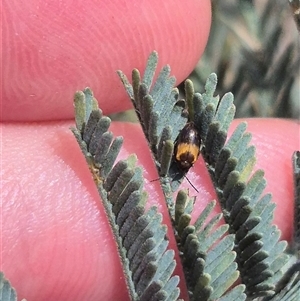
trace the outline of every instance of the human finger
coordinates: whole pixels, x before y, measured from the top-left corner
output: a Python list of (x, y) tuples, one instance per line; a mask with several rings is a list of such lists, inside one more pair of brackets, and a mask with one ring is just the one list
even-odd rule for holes
[(133, 0), (125, 3), (121, 1), (46, 1), (32, 0), (28, 1), (7, 0), (3, 1), (3, 77), (1, 106), (2, 110), (2, 121), (37, 121), (73, 119), (73, 105), (71, 101), (74, 91), (83, 89), (88, 86), (92, 88), (105, 113), (118, 112), (130, 108), (131, 105), (116, 74), (116, 70), (120, 69), (129, 76), (133, 68), (144, 69), (148, 56), (155, 49), (159, 54), (159, 70), (162, 65), (170, 64), (179, 84), (187, 76), (195, 66), (205, 47), (209, 31), (211, 14), (210, 13), (210, 0), (192, 1), (169, 0), (162, 2), (157, 0), (145, 1), (137, 5)]
[[(2, 269), (18, 291), (20, 297), (25, 297), (31, 300), (93, 300), (97, 299), (126, 300), (127, 292), (115, 243), (102, 205), (88, 168), (76, 142), (69, 130), (69, 123), (47, 123), (49, 124), (6, 125), (3, 129), (3, 136), (5, 143), (2, 159), (2, 200), (2, 236), (5, 243), (2, 247)], [(273, 192), (273, 200), (278, 206), (275, 212), (275, 222), (283, 232), (282, 238), (291, 238), (292, 224), (291, 212), (293, 199), (292, 190), (291, 157), (293, 151), (299, 147), (299, 141), (295, 138), (299, 133), (299, 124), (292, 121), (276, 120), (258, 120), (252, 119), (247, 122), (253, 135), (253, 142), (257, 147), (257, 168), (265, 168), (268, 182), (266, 192)], [(147, 206), (157, 205), (164, 216), (164, 221), (168, 226), (171, 246), (176, 247), (167, 210), (158, 182), (151, 182), (157, 175), (147, 144), (139, 126), (126, 123), (113, 123), (112, 128), (114, 134), (125, 136), (125, 144), (119, 158), (125, 158), (134, 151), (137, 155), (140, 163), (143, 167), (146, 180), (145, 188), (149, 195)], [(204, 163), (199, 159), (187, 175), (200, 192), (195, 194), (189, 183), (183, 183), (182, 188), (189, 188), (191, 194), (196, 195), (195, 212), (199, 214), (206, 204), (217, 196)], [(180, 264), (177, 273), (182, 276)]]

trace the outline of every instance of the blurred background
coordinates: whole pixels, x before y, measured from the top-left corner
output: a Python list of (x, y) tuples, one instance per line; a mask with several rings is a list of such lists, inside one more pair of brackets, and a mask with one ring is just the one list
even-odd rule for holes
[[(193, 81), (196, 92), (203, 92), (205, 82), (210, 73), (215, 72), (219, 78), (216, 92), (221, 98), (225, 93), (230, 92), (234, 94), (236, 109), (236, 118), (249, 117), (261, 117), (300, 118), (300, 0), (212, 0), (212, 25), (209, 40), (204, 54), (189, 78)], [(125, 112), (111, 115), (112, 120), (138, 121), (132, 109)], [(182, 99), (184, 96), (184, 82), (178, 86)]]

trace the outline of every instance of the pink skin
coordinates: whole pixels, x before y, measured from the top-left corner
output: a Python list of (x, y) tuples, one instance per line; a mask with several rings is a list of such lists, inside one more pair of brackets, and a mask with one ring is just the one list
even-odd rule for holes
[[(210, 1), (164, 1), (145, 1), (146, 8), (124, 2), (118, 3), (122, 10), (112, 3), (99, 8), (99, 4), (89, 1), (82, 7), (71, 5), (66, 0), (53, 5), (54, 1), (31, 1), (21, 2), (4, 0), (4, 51), (3, 77), (2, 119), (13, 121), (1, 125), (3, 145), (1, 152), (1, 218), (1, 268), (17, 290), (19, 298), (31, 300), (128, 300), (124, 278), (114, 241), (100, 200), (88, 168), (77, 144), (69, 129), (74, 123), (65, 119), (73, 119), (72, 96), (76, 89), (81, 89), (88, 85), (94, 90), (102, 108), (107, 112), (116, 112), (131, 106), (115, 74), (117, 68), (129, 75), (133, 67), (143, 68), (146, 58), (153, 48), (159, 51), (160, 65), (169, 63), (179, 83), (191, 71), (205, 46), (209, 30), (210, 18)], [(248, 128), (253, 134), (258, 156), (257, 167), (265, 169), (268, 182), (266, 192), (272, 191), (276, 204), (275, 221), (282, 231), (282, 238), (290, 239), (292, 222), (292, 188), (291, 157), (294, 150), (299, 149), (299, 124), (292, 121), (250, 119)], [(136, 153), (143, 168), (146, 181), (145, 188), (149, 195), (148, 205), (157, 204), (164, 217), (164, 222), (170, 227), (167, 211), (158, 182), (149, 182), (158, 177), (139, 125), (124, 123), (113, 123), (112, 128), (115, 135), (123, 135), (126, 141), (119, 158), (125, 158), (132, 153)], [(200, 211), (216, 195), (201, 157), (189, 172), (188, 177), (199, 191), (197, 195), (196, 212)], [(14, 121), (54, 120), (52, 122), (34, 123)], [(191, 194), (197, 194), (187, 182), (182, 186), (190, 189)], [(174, 238), (169, 231), (170, 244), (174, 247)], [(175, 273), (182, 275), (180, 264)], [(94, 22), (86, 18), (92, 13)], [(182, 282), (183, 297), (187, 296)], [(62, 40), (67, 42), (67, 47), (62, 47)]]
[(96, 97), (99, 101), (102, 109), (107, 113), (115, 112), (130, 108), (132, 103), (124, 96), (124, 90), (115, 72), (119, 69), (130, 75), (133, 68), (144, 69), (146, 60), (151, 51), (157, 50), (160, 56), (159, 67), (169, 63), (172, 67), (172, 71), (176, 76), (178, 83), (188, 76), (203, 52), (208, 35), (210, 22), (210, 4), (208, 0), (202, 1), (144, 1), (142, 5), (131, 1), (46, 1), (36, 0), (26, 1), (4, 0), (3, 5), (3, 50), (3, 76), (2, 111), (2, 119), (6, 121), (27, 121), (64, 120), (73, 118), (73, 105), (71, 101), (75, 91), (87, 86), (92, 87)]

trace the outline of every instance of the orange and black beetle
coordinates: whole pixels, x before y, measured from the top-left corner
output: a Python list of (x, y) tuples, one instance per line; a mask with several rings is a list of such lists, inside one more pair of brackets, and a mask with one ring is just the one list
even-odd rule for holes
[(195, 126), (194, 122), (188, 122), (185, 126), (181, 131), (176, 141), (174, 151), (175, 159), (179, 167), (182, 171), (187, 172), (191, 168), (198, 158), (200, 153), (200, 149), (201, 141), (200, 136)]

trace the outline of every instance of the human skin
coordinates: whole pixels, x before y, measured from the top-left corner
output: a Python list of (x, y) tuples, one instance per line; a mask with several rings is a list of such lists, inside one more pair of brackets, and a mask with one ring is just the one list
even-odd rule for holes
[[(88, 85), (93, 89), (105, 113), (118, 112), (131, 106), (114, 72), (117, 68), (129, 75), (132, 68), (136, 67), (142, 69), (150, 52), (155, 49), (159, 52), (160, 66), (169, 63), (179, 83), (191, 71), (205, 47), (210, 25), (210, 1), (164, 1), (163, 8), (160, 1), (145, 1), (146, 9), (141, 10), (135, 6), (121, 1), (99, 7), (94, 1), (85, 1), (84, 7), (66, 0), (61, 8), (50, 4), (56, 1), (27, 1), (21, 4), (16, 1), (3, 1), (5, 29), (3, 35), (4, 44), (9, 46), (10, 54), (4, 52), (3, 71), (2, 120), (6, 121), (1, 124), (2, 141), (1, 158), (1, 269), (17, 290), (19, 298), (31, 300), (129, 300), (115, 243), (95, 186), (83, 156), (69, 128), (73, 124), (72, 93)], [(282, 231), (282, 238), (291, 239), (293, 190), (292, 183), (291, 156), (294, 150), (299, 149), (299, 124), (292, 121), (250, 119), (248, 130), (254, 135), (253, 142), (257, 148), (258, 159), (256, 168), (264, 168), (268, 182), (266, 192), (271, 192), (276, 203), (275, 222)], [(163, 215), (164, 221), (171, 229), (167, 211), (158, 182), (150, 182), (158, 176), (139, 125), (117, 122), (112, 124), (113, 134), (124, 136), (124, 146), (118, 158), (125, 158), (132, 153), (137, 154), (139, 164), (143, 165), (146, 182), (145, 189), (149, 195), (147, 206), (155, 204)], [(200, 157), (187, 176), (200, 193), (195, 192), (187, 182), (182, 185), (197, 197), (195, 214), (199, 213), (204, 206), (216, 196), (204, 164)], [(100, 42), (96, 37), (96, 29), (89, 31), (77, 30), (74, 34), (64, 32), (69, 28), (72, 33), (77, 22), (69, 16), (85, 13), (89, 15), (97, 11), (97, 28), (104, 28)], [(55, 64), (51, 64), (47, 55), (39, 55), (38, 46), (42, 35), (41, 31), (46, 34), (44, 49), (51, 49), (56, 55)], [(32, 25), (16, 43), (16, 30), (22, 29), (27, 24)], [(101, 49), (101, 56), (97, 57), (96, 64), (90, 57), (97, 56), (97, 49)], [(35, 53), (29, 64), (27, 55), (31, 50)], [(174, 238), (169, 230), (170, 245), (174, 247)], [(56, 16), (63, 16), (56, 19), (54, 30), (51, 21)], [(119, 8), (126, 6), (126, 17)], [(13, 84), (18, 84), (18, 89), (9, 90)], [(182, 275), (180, 264), (175, 273)], [(68, 47), (61, 47), (61, 43), (66, 40)], [(183, 298), (187, 293), (182, 282)], [(232, 131), (239, 121), (235, 121), (231, 128)], [(61, 38), (60, 32), (65, 33), (65, 40)], [(35, 95), (32, 102), (29, 95)], [(58, 97), (52, 98), (54, 92)]]

